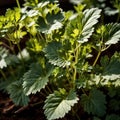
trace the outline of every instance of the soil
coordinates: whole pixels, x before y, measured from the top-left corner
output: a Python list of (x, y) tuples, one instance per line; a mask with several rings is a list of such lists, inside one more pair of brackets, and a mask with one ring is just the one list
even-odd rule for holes
[[(39, 93), (35, 95), (30, 96), (30, 101), (29, 105), (25, 106), (16, 106), (9, 97), (10, 96), (0, 91), (0, 120), (46, 120), (46, 117), (45, 117), (43, 108), (45, 97), (44, 97)], [(77, 120), (76, 118), (69, 113), (63, 118), (57, 120)], [(87, 118), (88, 119), (83, 119), (86, 120), (91, 120)]]
[(33, 96), (31, 96), (31, 100), (29, 104), (30, 105), (24, 106), (16, 106), (9, 97), (9, 95), (7, 95), (4, 93), (0, 92), (0, 120), (46, 120), (43, 109), (43, 102), (41, 100), (41, 96), (38, 97), (38, 94)]

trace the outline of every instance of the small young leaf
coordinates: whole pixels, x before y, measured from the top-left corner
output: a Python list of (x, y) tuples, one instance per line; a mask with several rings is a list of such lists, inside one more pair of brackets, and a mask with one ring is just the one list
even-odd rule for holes
[(89, 96), (88, 96), (85, 94), (84, 93), (81, 97), (81, 101), (83, 105), (85, 112), (86, 110), (89, 114), (92, 113), (93, 114), (101, 117), (102, 116), (106, 113), (106, 108), (105, 103), (106, 105), (105, 95), (100, 91), (96, 89), (92, 89), (89, 94)]
[(76, 95), (77, 94), (73, 91), (70, 91), (69, 94), (64, 90), (66, 89), (60, 89), (59, 91), (55, 91), (54, 93), (49, 95), (46, 100), (45, 103), (44, 107), (45, 111), (46, 112), (44, 112), (47, 117), (48, 120), (52, 120), (64, 117), (66, 113), (68, 113), (71, 109), (72, 106), (74, 106), (74, 104), (78, 102), (79, 99), (78, 98)]

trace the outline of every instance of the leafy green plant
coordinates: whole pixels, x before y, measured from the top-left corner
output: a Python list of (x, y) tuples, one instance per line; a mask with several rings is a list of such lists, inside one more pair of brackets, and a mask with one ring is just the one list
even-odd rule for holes
[[(64, 12), (59, 6), (58, 1), (47, 0), (47, 1), (30, 0), (26, 0), (24, 6), (21, 8), (8, 9), (5, 16), (0, 16), (0, 31), (1, 39), (3, 38), (10, 44), (7, 44), (1, 40), (1, 45), (5, 46), (6, 44), (8, 50), (2, 48), (0, 50), (1, 59), (0, 64), (0, 71), (2, 75), (0, 86), (5, 85), (0, 89), (3, 89), (9, 93), (11, 98), (16, 105), (24, 106), (29, 104), (30, 98), (29, 96), (38, 92), (42, 93), (44, 89), (46, 98), (43, 109), (45, 115), (48, 120), (63, 118), (68, 112), (72, 112), (72, 115), (78, 117), (74, 108), (79, 109), (83, 109), (83, 111), (88, 113), (89, 115), (93, 115), (93, 119), (98, 119), (104, 117), (108, 120), (114, 116), (113, 109), (111, 109), (110, 114), (112, 115), (107, 115), (107, 107), (110, 102), (109, 108), (113, 107), (111, 100), (108, 103), (107, 98), (114, 93), (110, 92), (110, 88), (114, 88), (119, 88), (120, 82), (120, 69), (119, 71), (120, 63), (120, 53), (116, 51), (113, 55), (109, 56), (107, 54), (102, 56), (102, 53), (109, 49), (113, 45), (118, 44), (120, 40), (120, 24), (116, 23), (100, 24), (101, 10), (98, 8), (85, 8), (85, 5), (79, 4), (75, 7), (75, 12), (70, 11)], [(26, 52), (23, 52), (20, 43), (25, 39), (27, 39), (25, 48)], [(17, 46), (18, 50), (18, 56), (16, 53), (14, 46)], [(115, 114), (116, 119), (120, 119), (119, 115)], [(7, 68), (11, 69), (12, 73), (8, 72)], [(117, 104), (115, 99), (112, 98), (115, 104), (119, 105)], [(107, 93), (103, 90), (107, 88)], [(119, 99), (118, 93), (115, 94)], [(119, 111), (119, 108), (116, 108), (116, 111)], [(75, 104), (78, 104), (77, 108), (76, 108)], [(9, 52), (10, 49), (12, 53)]]

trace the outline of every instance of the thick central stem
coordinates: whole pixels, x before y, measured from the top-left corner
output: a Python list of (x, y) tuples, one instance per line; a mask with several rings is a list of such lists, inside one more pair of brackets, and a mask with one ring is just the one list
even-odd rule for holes
[(78, 63), (79, 51), (79, 47), (81, 47), (77, 44), (76, 46), (75, 53), (74, 52), (75, 60), (73, 68), (74, 66), (74, 73), (73, 78), (74, 82), (75, 82), (77, 74), (77, 68), (76, 64)]

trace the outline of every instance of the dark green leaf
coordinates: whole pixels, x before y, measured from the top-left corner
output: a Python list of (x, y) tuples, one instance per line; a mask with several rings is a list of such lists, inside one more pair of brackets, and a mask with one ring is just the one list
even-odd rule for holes
[(47, 70), (44, 68), (38, 63), (33, 63), (35, 64), (32, 64), (29, 71), (24, 74), (23, 79), (24, 83), (23, 81), (23, 87), (26, 95), (35, 94), (35, 93), (40, 91), (40, 90), (46, 86), (49, 80), (50, 79), (48, 79), (51, 73), (53, 68), (50, 64), (48, 65), (46, 65)]
[(86, 93), (85, 95), (84, 93), (81, 97), (81, 101), (85, 111), (86, 111), (90, 114), (91, 113), (98, 116), (103, 116), (106, 112), (106, 108), (105, 103), (106, 105), (105, 95), (100, 91), (96, 89), (92, 89), (87, 97)]
[(7, 89), (9, 94), (10, 94), (10, 97), (16, 105), (20, 105), (23, 106), (27, 105), (29, 101), (29, 97), (25, 95), (22, 85), (23, 81), (21, 80), (17, 81), (16, 81), (10, 84)]
[(120, 116), (115, 114), (110, 114), (112, 115), (107, 115), (105, 120), (120, 120)]
[(116, 79), (120, 78), (120, 54), (116, 52), (111, 58), (109, 63), (107, 63), (109, 64), (105, 66), (107, 67), (104, 67), (103, 76), (105, 79), (115, 80)]

